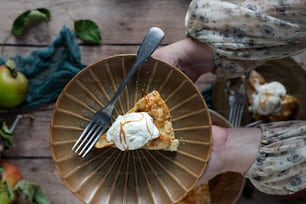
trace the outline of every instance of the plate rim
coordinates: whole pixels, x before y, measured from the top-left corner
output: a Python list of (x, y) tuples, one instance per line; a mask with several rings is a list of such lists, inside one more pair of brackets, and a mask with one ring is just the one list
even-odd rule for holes
[[(98, 59), (95, 61), (89, 64), (81, 70), (70, 80), (69, 80), (58, 97), (55, 103), (51, 116), (50, 124), (49, 137), (49, 144), (53, 163), (54, 163), (56, 170), (60, 177), (63, 182), (70, 192), (71, 192), (81, 200), (81, 201), (86, 202), (78, 193), (74, 192), (73, 188), (66, 179), (63, 178), (63, 175), (56, 160), (58, 159), (55, 157), (54, 149), (52, 147), (52, 140), (53, 130), (52, 126), (54, 125), (54, 118), (56, 114), (57, 110), (58, 107), (61, 100), (64, 96), (64, 92), (70, 87), (73, 82), (73, 79), (77, 78), (84, 72), (94, 65), (101, 62), (102, 61), (109, 60), (116, 57), (134, 57), (137, 55), (135, 54), (117, 54), (106, 57)], [(212, 121), (210, 115), (208, 111), (208, 107), (203, 97), (200, 97), (202, 102), (206, 109), (209, 128), (209, 142), (210, 144), (208, 148), (209, 149), (207, 155), (208, 160), (207, 161), (205, 165), (202, 169), (200, 175), (202, 175), (206, 169), (209, 158), (210, 158), (212, 138)], [(160, 59), (154, 57), (150, 57), (152, 61), (153, 60), (156, 60), (160, 62), (165, 64), (173, 69), (177, 70), (185, 79), (189, 81), (189, 84), (193, 86), (194, 90), (196, 91), (199, 96), (201, 96), (201, 93), (192, 80), (183, 72), (179, 69), (173, 65), (167, 62)], [(186, 194), (196, 185), (197, 181), (195, 181), (191, 188), (184, 194)], [(184, 195), (179, 199), (181, 200), (185, 195)]]

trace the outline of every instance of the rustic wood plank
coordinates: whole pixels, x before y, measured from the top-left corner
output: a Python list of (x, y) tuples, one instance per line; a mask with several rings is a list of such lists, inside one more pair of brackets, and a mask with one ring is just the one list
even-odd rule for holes
[[(64, 184), (62, 180), (59, 176), (55, 168), (53, 161), (49, 158), (50, 159), (9, 159), (18, 166), (22, 174), (24, 179), (34, 183), (39, 184), (47, 195), (49, 199), (51, 204), (80, 204), (82, 203)], [(26, 204), (26, 202), (20, 200), (17, 204)]]
[[(4, 48), (0, 55), (1, 57), (8, 58), (18, 54), (24, 56), (28, 55), (31, 51), (42, 48), (50, 44), (56, 37), (58, 33), (64, 25), (73, 30), (73, 21), (80, 19), (90, 19), (96, 22), (100, 28), (102, 33), (103, 41), (102, 45), (87, 45), (80, 41), (81, 54), (83, 63), (88, 64), (102, 58), (116, 54), (131, 53), (136, 53), (138, 46), (147, 30), (150, 26), (157, 26), (162, 28), (166, 34), (163, 44), (167, 44), (184, 38), (185, 33), (184, 18), (190, 1), (180, 0), (91, 0), (84, 1), (82, 0), (45, 0), (35, 1), (35, 6), (32, 0), (15, 1), (5, 0), (1, 0), (0, 5), (1, 9), (0, 16), (0, 51)], [(23, 119), (15, 131), (15, 147), (4, 155), (7, 159), (11, 160), (19, 166), (25, 179), (40, 184), (46, 192), (52, 203), (79, 204), (81, 201), (68, 190), (57, 173), (51, 157), (49, 145), (49, 126), (54, 103), (32, 110), (29, 114), (33, 114), (34, 120)], [(25, 10), (39, 7), (44, 7), (49, 9), (52, 14), (52, 20), (49, 22), (44, 22), (37, 25), (32, 28), (21, 37), (17, 38), (10, 36), (10, 30), (14, 19)], [(210, 76), (204, 76), (199, 80), (198, 87), (202, 88), (207, 84), (212, 82), (214, 78)], [(6, 113), (0, 112), (0, 118), (5, 117), (9, 122), (13, 119), (17, 113), (12, 111)], [(296, 59), (305, 66), (305, 51), (304, 54), (297, 56)], [(247, 203), (251, 200), (241, 200), (237, 203)], [(265, 199), (271, 197), (266, 195)], [(21, 204), (25, 202), (17, 202)]]
[[(53, 105), (51, 106), (46, 106), (46, 108), (35, 111), (30, 111), (32, 112), (26, 113), (34, 117), (34, 121), (28, 118), (21, 119), (15, 130), (13, 134), (14, 136), (14, 142), (15, 146), (11, 148), (8, 152), (5, 152), (4, 156), (11, 157), (23, 157), (21, 158), (28, 157), (50, 157), (51, 155), (49, 145), (49, 129)], [(8, 125), (12, 125), (12, 120), (17, 116), (18, 112), (11, 111), (8, 113), (2, 113), (1, 118), (7, 121)]]
[[(137, 53), (138, 45), (131, 45), (117, 46), (107, 45), (87, 46), (81, 45), (80, 47), (81, 57), (81, 61), (85, 64), (89, 64), (96, 61), (96, 60), (111, 56), (111, 55), (122, 54), (133, 54)], [(40, 47), (18, 46), (19, 47), (12, 46), (0, 46), (0, 51), (2, 48), (3, 52), (4, 53), (0, 56), (2, 57), (6, 59), (7, 59), (16, 55), (20, 55), (24, 57), (29, 56), (30, 52), (35, 50), (44, 49), (44, 47)]]
[[(0, 29), (1, 33), (0, 38), (0, 43), (21, 44), (48, 44), (53, 40), (64, 25), (73, 30), (73, 24), (74, 20), (85, 19), (89, 19), (95, 21), (98, 25), (101, 31), (103, 39), (103, 43), (109, 44), (138, 43), (142, 41), (144, 35), (149, 27), (154, 26), (160, 27), (165, 31), (166, 35), (164, 42), (167, 43), (177, 41), (185, 36), (184, 18), (190, 1), (180, 0), (157, 0), (153, 1), (147, 0), (132, 0), (128, 1), (124, 0), (90, 0), (85, 2), (81, 0), (55, 0), (51, 1), (47, 0), (36, 1), (34, 5), (32, 0), (25, 0), (21, 3), (18, 1), (2, 0), (0, 4), (2, 12), (0, 12)], [(27, 10), (40, 7), (44, 7), (50, 10), (53, 18), (48, 22), (43, 22), (36, 25), (30, 29), (22, 37), (16, 38), (12, 36), (6, 39), (9, 35), (14, 19), (23, 12)]]
[[(94, 46), (94, 45), (90, 46), (86, 45), (80, 45), (81, 59), (81, 61), (85, 64), (89, 64), (94, 62), (100, 59), (114, 55), (121, 54), (136, 54), (137, 51), (139, 46), (137, 45), (98, 45)], [(32, 51), (37, 50), (43, 49), (46, 47), (24, 46), (0, 46), (0, 50), (2, 50), (2, 54), (0, 56), (3, 58), (7, 59), (16, 55), (20, 55), (24, 57), (28, 56)]]

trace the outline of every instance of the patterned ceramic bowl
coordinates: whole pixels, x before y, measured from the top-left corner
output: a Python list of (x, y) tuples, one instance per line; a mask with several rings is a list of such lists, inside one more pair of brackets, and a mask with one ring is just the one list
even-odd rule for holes
[(127, 85), (116, 104), (113, 114), (114, 119), (119, 114), (126, 113), (144, 93), (148, 93), (153, 90), (157, 90), (168, 106), (172, 115), (172, 123), (176, 137), (180, 143), (177, 152), (147, 150), (143, 149), (123, 152), (115, 148), (95, 149), (83, 159), (72, 151), (72, 147), (84, 128), (96, 111), (102, 108), (110, 99), (124, 78), (135, 58), (135, 55), (116, 55), (96, 62), (85, 68), (70, 81), (59, 96), (52, 115), (50, 129), (50, 145), (52, 156), (57, 170), (65, 185), (81, 200), (86, 203), (174, 203), (180, 200), (192, 189), (204, 170), (210, 155), (211, 143), (211, 120), (206, 104), (197, 88), (183, 73), (176, 68), (166, 63), (153, 58), (148, 59), (138, 70)]

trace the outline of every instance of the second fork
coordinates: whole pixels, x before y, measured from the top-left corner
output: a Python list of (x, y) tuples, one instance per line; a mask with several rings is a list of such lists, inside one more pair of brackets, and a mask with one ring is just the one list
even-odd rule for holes
[(242, 78), (242, 82), (238, 90), (235, 90), (228, 86), (229, 94), (229, 121), (233, 126), (234, 127), (240, 127), (243, 115), (244, 109), (246, 102), (247, 98), (246, 91), (247, 82), (248, 78), (247, 76), (243, 76)]

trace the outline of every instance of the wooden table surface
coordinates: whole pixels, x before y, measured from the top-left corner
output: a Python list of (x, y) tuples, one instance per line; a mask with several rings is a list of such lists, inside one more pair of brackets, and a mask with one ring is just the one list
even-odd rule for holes
[[(56, 37), (58, 33), (64, 25), (73, 30), (73, 20), (88, 19), (95, 21), (98, 25), (101, 31), (103, 43), (99, 45), (95, 45), (85, 44), (79, 40), (82, 59), (83, 63), (88, 64), (100, 59), (114, 54), (129, 53), (136, 53), (139, 44), (142, 40), (149, 27), (156, 26), (162, 28), (166, 34), (163, 44), (171, 43), (184, 38), (185, 34), (184, 19), (186, 11), (190, 1), (182, 0), (89, 0), (42, 0), (38, 1), (28, 0), (17, 1), (5, 0), (1, 0), (0, 25), (0, 45), (1, 53), (0, 57), (8, 58), (18, 54), (25, 56), (34, 50), (40, 49), (49, 45)], [(34, 120), (23, 119), (18, 126), (14, 133), (15, 141), (15, 147), (5, 154), (4, 157), (12, 161), (19, 166), (25, 179), (37, 183), (42, 186), (52, 203), (59, 204), (74, 204), (81, 203), (65, 186), (57, 173), (52, 160), (49, 147), (49, 125), (54, 103), (55, 102), (36, 108), (29, 113), (34, 116)], [(37, 24), (21, 37), (17, 38), (10, 35), (11, 26), (15, 18), (23, 12), (27, 10), (42, 7), (49, 9), (52, 15), (51, 21)], [(18, 112), (12, 111), (6, 112), (0, 112), (1, 117), (9, 121), (16, 116)], [(203, 85), (203, 83), (213, 81), (212, 77), (204, 77), (198, 85)], [(239, 203), (249, 203), (249, 201), (240, 200)]]

